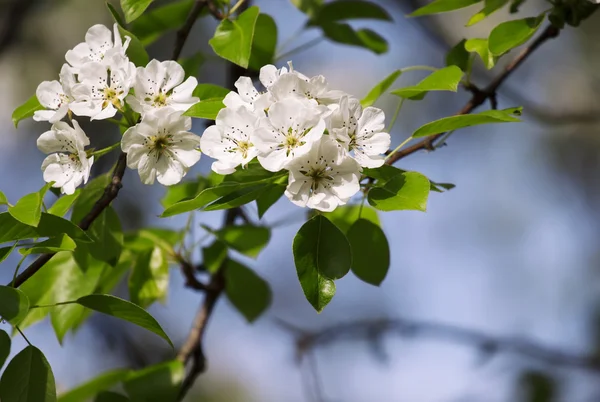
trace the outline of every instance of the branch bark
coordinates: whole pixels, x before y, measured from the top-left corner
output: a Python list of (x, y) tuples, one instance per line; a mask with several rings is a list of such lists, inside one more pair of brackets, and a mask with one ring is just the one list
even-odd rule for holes
[[(553, 26), (548, 26), (545, 30), (506, 67), (502, 73), (498, 76), (483, 90), (474, 91), (471, 100), (455, 115), (462, 115), (469, 114), (488, 100), (494, 100), (498, 89), (523, 62), (537, 49), (545, 42), (558, 36), (561, 30)], [(444, 135), (444, 133), (431, 136), (397, 152), (390, 157), (386, 162), (389, 166), (400, 160), (420, 150), (433, 150), (435, 141)]]

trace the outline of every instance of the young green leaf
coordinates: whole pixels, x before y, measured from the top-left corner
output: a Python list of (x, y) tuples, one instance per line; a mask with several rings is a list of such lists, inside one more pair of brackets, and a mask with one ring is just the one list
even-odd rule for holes
[(416, 172), (406, 172), (395, 176), (388, 181), (382, 186), (375, 187), (370, 190), (368, 194), (368, 198), (369, 204), (378, 209), (383, 211), (404, 210), (410, 210), (425, 211), (430, 188), (429, 180), (424, 176)]
[(456, 10), (468, 7), (475, 4), (480, 2), (482, 0), (435, 0), (430, 3), (418, 9), (408, 16), (414, 17), (442, 13)]
[(385, 278), (389, 268), (390, 262), (390, 254), (388, 242), (385, 234), (379, 226), (365, 219), (358, 219), (352, 226), (348, 232), (347, 236), (352, 248), (352, 272), (360, 279), (372, 285), (379, 286)]
[(293, 252), (295, 264), (300, 283), (307, 299), (319, 313), (330, 302), (335, 293), (335, 285), (332, 279), (338, 279), (346, 275), (351, 268), (352, 260), (351, 248), (345, 236), (338, 228), (322, 215), (317, 215), (305, 223), (300, 229), (294, 239), (293, 246)]
[(137, 66), (144, 67), (148, 64), (149, 58), (148, 54), (145, 49), (144, 46), (136, 36), (122, 27), (118, 25), (118, 29), (122, 38), (129, 36), (131, 39), (128, 47), (126, 53), (130, 60), (132, 62)]
[(143, 45), (147, 46), (154, 42), (170, 30), (174, 30), (180, 28), (185, 22), (196, 0), (181, 0), (170, 2), (162, 6), (156, 7), (144, 13), (131, 24), (131, 32), (135, 34)]
[(148, 330), (158, 335), (167, 341), (173, 348), (173, 344), (158, 322), (148, 313), (140, 307), (130, 302), (111, 295), (95, 294), (79, 298), (76, 302), (81, 305), (92, 310), (112, 316), (132, 323)]
[(297, 8), (308, 16), (312, 18), (312, 17), (316, 16), (321, 9), (324, 3), (324, 0), (291, 0), (292, 4), (296, 6)]
[(33, 346), (27, 346), (11, 360), (2, 376), (0, 380), (0, 399), (4, 402), (57, 402), (55, 380), (50, 365), (41, 351), (37, 348)]
[(168, 262), (163, 250), (158, 247), (154, 248), (140, 254), (137, 258), (130, 276), (128, 286), (131, 301), (145, 309), (157, 300), (164, 301), (167, 295), (169, 283), (169, 269)]
[(25, 294), (25, 293), (18, 289), (7, 286), (0, 286), (0, 317), (7, 321), (13, 325), (18, 325), (28, 313), (29, 309), (29, 300)]
[(18, 127), (18, 123), (22, 120), (33, 116), (35, 111), (42, 110), (45, 108), (40, 104), (35, 94), (26, 101), (21, 105), (15, 109), (12, 115), (12, 121), (16, 128)]
[(76, 244), (71, 238), (63, 234), (56, 237), (35, 244), (30, 247), (26, 248), (22, 248), (18, 251), (23, 255), (39, 254), (48, 253), (55, 253), (61, 251), (74, 251), (76, 248)]
[(480, 11), (471, 17), (466, 26), (471, 26), (483, 20), (498, 10), (506, 5), (510, 0), (484, 0), (484, 8)]
[(511, 108), (502, 110), (489, 110), (475, 114), (451, 116), (428, 123), (422, 126), (413, 133), (413, 137), (418, 138), (437, 134), (462, 128), (484, 124), (497, 123), (518, 122), (522, 121), (515, 116), (520, 116), (523, 108)]
[(23, 197), (13, 206), (8, 206), (8, 211), (14, 218), (23, 223), (30, 226), (37, 227), (41, 218), (41, 210), (44, 196), (51, 185), (50, 182), (42, 187), (39, 191), (27, 195)]
[(209, 44), (217, 55), (242, 67), (247, 68), (249, 63), (256, 23), (259, 15), (259, 8), (253, 5), (239, 15), (236, 20), (225, 19), (219, 24), (213, 37), (209, 40)]
[(203, 261), (202, 263), (208, 272), (213, 273), (217, 272), (220, 268), (226, 259), (228, 255), (228, 248), (221, 240), (216, 240), (209, 246), (202, 248)]
[(102, 374), (87, 382), (67, 392), (60, 395), (57, 402), (81, 402), (86, 401), (93, 397), (100, 392), (110, 389), (115, 385), (127, 379), (131, 372), (129, 369), (116, 369)]
[(107, 207), (92, 224), (88, 230), (88, 233), (94, 242), (84, 246), (88, 249), (80, 251), (87, 251), (90, 255), (99, 260), (107, 262), (113, 265), (118, 261), (122, 248), (124, 238), (119, 217), (112, 207)]
[(115, 8), (112, 4), (107, 1), (106, 3), (107, 9), (108, 7), (109, 12), (113, 18), (113, 19), (118, 25), (122, 27), (126, 27), (126, 23), (123, 19), (123, 17), (119, 11), (115, 9)]
[(277, 25), (271, 16), (261, 13), (258, 17), (256, 24), (249, 63), (249, 68), (254, 70), (259, 71), (262, 66), (269, 64), (273, 64), (274, 60), (277, 42)]
[(335, 0), (324, 4), (314, 18), (309, 21), (308, 25), (324, 25), (342, 20), (357, 19), (371, 19), (389, 21), (393, 20), (390, 15), (384, 8), (373, 2), (358, 0)]
[(269, 184), (259, 196), (256, 200), (259, 219), (261, 219), (269, 208), (279, 200), (284, 193), (286, 189), (286, 184)]
[(459, 84), (463, 76), (463, 73), (459, 67), (452, 65), (433, 72), (428, 76), (417, 84), (413, 86), (397, 89), (391, 92), (393, 94), (404, 98), (413, 99), (421, 99), (429, 91), (449, 91), (456, 92)]
[(81, 189), (77, 189), (73, 194), (69, 195), (64, 195), (57, 199), (53, 205), (48, 209), (48, 213), (61, 217), (63, 217), (70, 209), (74, 204), (78, 198), (81, 192)]
[(7, 198), (6, 198), (5, 194), (0, 191), (0, 206), (3, 205), (10, 205)]
[(43, 213), (37, 228), (21, 223), (11, 216), (8, 212), (0, 213), (0, 227), (6, 230), (0, 231), (0, 243), (21, 240), (44, 237), (54, 237), (62, 234), (66, 234), (76, 241), (89, 242), (90, 240), (83, 230), (72, 223), (64, 219), (47, 213)]
[(210, 99), (208, 100), (202, 100), (191, 106), (184, 114), (186, 116), (211, 120), (215, 120), (220, 110), (225, 107), (222, 100), (216, 99)]
[(199, 209), (212, 202), (222, 197), (235, 191), (241, 187), (238, 183), (224, 183), (219, 186), (207, 188), (203, 190), (192, 199), (184, 200), (176, 203), (166, 208), (161, 217), (168, 217), (188, 212)]
[(266, 227), (250, 225), (244, 225), (240, 226), (228, 226), (215, 232), (209, 228), (205, 227), (204, 228), (215, 235), (219, 240), (223, 241), (226, 245), (235, 250), (252, 258), (256, 258), (261, 251), (268, 243), (270, 239), (270, 230)]
[(499, 56), (518, 46), (522, 45), (530, 39), (540, 27), (544, 19), (546, 14), (544, 13), (539, 16), (505, 22), (495, 27), (491, 32), (488, 40), (489, 50), (494, 56)]
[(75, 202), (73, 206), (73, 210), (71, 218), (71, 222), (79, 222), (86, 216), (103, 193), (111, 178), (109, 174), (102, 174), (89, 182), (81, 191), (80, 195)]
[[(98, 394), (94, 400), (94, 402), (130, 402), (130, 399), (123, 395), (113, 392), (105, 391), (107, 392), (102, 392)], [(58, 401), (61, 402), (63, 401)]]
[(272, 297), (270, 288), (267, 282), (265, 281), (253, 271), (247, 267), (233, 260), (228, 260), (225, 272), (226, 295), (231, 302), (236, 308), (246, 319), (250, 323), (257, 319), (270, 305)]
[(249, 187), (244, 187), (220, 198), (204, 208), (205, 211), (212, 211), (216, 210), (229, 209), (241, 206), (257, 199), (262, 195), (267, 188), (269, 184), (262, 183), (257, 185)]
[(164, 195), (160, 202), (164, 208), (168, 208), (178, 202), (194, 198), (198, 193), (207, 187), (208, 181), (204, 177), (200, 177), (196, 180), (192, 181), (184, 181), (178, 184), (172, 186), (168, 186)]
[(364, 107), (372, 106), (379, 98), (383, 94), (384, 94), (403, 72), (400, 70), (396, 70), (375, 86), (361, 101), (361, 105)]
[(11, 343), (11, 339), (9, 335), (4, 331), (0, 329), (0, 371), (6, 361), (6, 360), (10, 354)]
[(329, 39), (335, 42), (348, 45), (362, 47), (371, 51), (377, 54), (382, 54), (388, 52), (388, 44), (385, 39), (375, 32), (369, 29), (362, 29), (354, 30), (349, 24), (335, 23), (329, 23), (321, 27), (325, 36)]
[(8, 246), (6, 247), (0, 248), (0, 263), (6, 259), (12, 252), (15, 248), (17, 244), (17, 242), (15, 242), (12, 246)]
[(493, 68), (498, 58), (489, 52), (488, 43), (488, 39), (478, 38), (473, 38), (466, 41), (464, 46), (467, 52), (474, 52), (478, 54), (482, 60), (487, 69)]
[(367, 220), (379, 227), (380, 223), (376, 210), (368, 206), (354, 205), (344, 205), (336, 208), (334, 211), (323, 213), (323, 215), (333, 223), (345, 234), (347, 234), (352, 225), (359, 219)]
[(202, 83), (197, 85), (197, 86), (193, 92), (193, 96), (199, 97), (202, 100), (222, 100), (231, 90), (225, 88), (218, 85)]
[(458, 67), (464, 72), (468, 71), (470, 60), (470, 54), (465, 48), (466, 39), (463, 39), (456, 45), (447, 53), (445, 62), (447, 66), (453, 65)]
[(121, 8), (123, 10), (127, 24), (131, 22), (138, 18), (148, 7), (154, 0), (120, 0)]
[(148, 402), (159, 402), (176, 401), (181, 389), (181, 384), (185, 376), (185, 369), (183, 363), (177, 360), (157, 364), (131, 374), (123, 384), (126, 392), (133, 401)]

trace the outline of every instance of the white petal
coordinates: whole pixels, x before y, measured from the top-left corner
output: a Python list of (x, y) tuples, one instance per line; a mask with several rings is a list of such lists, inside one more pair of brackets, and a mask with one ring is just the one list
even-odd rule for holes
[[(169, 91), (182, 83), (185, 76), (185, 73), (183, 68), (180, 64), (172, 60), (162, 61), (162, 65), (165, 71), (164, 81), (162, 85), (162, 91), (165, 93)], [(193, 90), (197, 84), (195, 77), (190, 77), (187, 81), (191, 79), (196, 82), (192, 89)], [(189, 95), (191, 96), (191, 91)]]
[(236, 167), (240, 164), (237, 164), (233, 165), (232, 163), (228, 163), (224, 161), (219, 160), (212, 163), (211, 168), (215, 173), (223, 175), (227, 175), (236, 172)]
[(151, 157), (146, 153), (142, 153), (140, 156), (137, 167), (142, 183), (149, 185), (153, 184), (156, 178), (156, 159)]
[(198, 162), (201, 158), (201, 154), (199, 150), (200, 142), (200, 137), (191, 133), (183, 132), (185, 133), (180, 133), (174, 136), (173, 140), (174, 144), (169, 150), (174, 154), (174, 158), (180, 162), (185, 167), (189, 168)]
[(359, 136), (369, 136), (370, 134), (379, 132), (384, 129), (385, 116), (383, 110), (373, 107), (368, 107), (363, 110), (363, 113), (358, 121), (357, 134)]
[(233, 109), (237, 109), (240, 107), (245, 107), (251, 109), (253, 109), (251, 104), (247, 102), (245, 102), (237, 92), (232, 91), (227, 94), (223, 100), (223, 104), (227, 107), (225, 108)]
[(173, 90), (171, 97), (171, 106), (176, 109), (184, 111), (196, 103), (201, 99), (192, 95), (194, 91), (198, 84), (195, 77), (189, 77), (187, 80)]
[(259, 79), (262, 84), (265, 88), (270, 88), (278, 79), (280, 75), (280, 71), (273, 65), (264, 65), (260, 70), (259, 75)]
[(253, 103), (258, 96), (259, 95), (252, 82), (251, 78), (242, 76), (234, 84), (237, 89), (239, 94), (244, 101), (251, 103)]
[(291, 159), (286, 156), (286, 149), (278, 149), (271, 152), (267, 154), (263, 154), (259, 153), (258, 160), (264, 169), (274, 172), (277, 172), (284, 168), (284, 167)]
[(63, 92), (62, 86), (59, 81), (45, 81), (40, 83), (36, 91), (36, 95), (41, 105), (47, 108), (57, 110), (61, 103), (61, 95), (64, 95), (64, 90)]
[(33, 119), (36, 121), (48, 121), (55, 116), (56, 112), (53, 110), (41, 110), (39, 111), (35, 111), (34, 114)]
[(156, 164), (157, 176), (158, 182), (162, 184), (167, 186), (176, 184), (180, 182), (185, 175), (187, 171), (184, 166), (182, 166), (180, 162), (173, 159), (164, 155), (161, 156)]
[(97, 24), (89, 28), (85, 36), (85, 40), (88, 45), (93, 53), (97, 54), (98, 57), (104, 55), (108, 49), (113, 48), (112, 32), (105, 26), (100, 24)]
[(112, 103), (109, 103), (107, 107), (103, 109), (98, 113), (92, 116), (90, 120), (100, 120), (114, 117), (117, 112), (117, 110), (113, 105)]

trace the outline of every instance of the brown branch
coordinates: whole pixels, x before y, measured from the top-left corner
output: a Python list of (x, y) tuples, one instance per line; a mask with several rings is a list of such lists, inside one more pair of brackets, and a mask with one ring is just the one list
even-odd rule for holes
[[(82, 219), (78, 225), (82, 230), (87, 230), (94, 221), (110, 204), (117, 196), (122, 186), (122, 180), (126, 166), (126, 153), (121, 153), (118, 160), (112, 175), (112, 179), (105, 189), (103, 194), (100, 198), (94, 205), (89, 213)], [(18, 287), (38, 272), (56, 253), (48, 253), (40, 256), (21, 273), (8, 286)]]
[(185, 286), (198, 291), (207, 291), (207, 285), (201, 282), (197, 279), (196, 274), (197, 268), (188, 261), (180, 254), (176, 254), (175, 257), (181, 268), (182, 273), (186, 280)]
[(219, 10), (216, 4), (210, 0), (196, 0), (184, 24), (177, 32), (173, 54), (171, 59), (176, 61), (180, 56), (183, 49), (184, 45), (187, 40), (196, 21), (206, 6), (209, 11), (216, 19), (221, 20), (225, 18), (225, 17)]
[(385, 334), (395, 334), (402, 337), (414, 337), (419, 336), (439, 339), (475, 347), (486, 357), (490, 357), (498, 353), (511, 353), (532, 358), (547, 364), (591, 371), (600, 373), (600, 356), (583, 356), (544, 346), (528, 339), (516, 337), (495, 337), (480, 331), (444, 324), (400, 318), (392, 319), (365, 320), (336, 325), (314, 332), (305, 332), (287, 323), (279, 322), (287, 331), (293, 333), (296, 338), (297, 353), (300, 358), (317, 347), (326, 345), (344, 339), (356, 340), (364, 339), (371, 340), (376, 339)]
[[(485, 101), (490, 99), (494, 102), (497, 90), (524, 61), (539, 47), (548, 40), (557, 37), (559, 34), (560, 30), (553, 26), (548, 26), (545, 30), (506, 67), (502, 73), (498, 76), (483, 90), (474, 91), (471, 100), (455, 115), (463, 115), (471, 113), (473, 110), (482, 105)], [(427, 137), (427, 138), (395, 153), (385, 162), (390, 166), (399, 160), (416, 152), (422, 150), (433, 150), (435, 141), (441, 137), (444, 133)]]

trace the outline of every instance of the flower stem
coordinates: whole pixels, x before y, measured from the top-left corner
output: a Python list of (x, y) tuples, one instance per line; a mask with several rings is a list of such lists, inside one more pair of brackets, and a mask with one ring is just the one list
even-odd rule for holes
[(238, 0), (236, 4), (231, 8), (227, 14), (227, 18), (233, 14), (245, 1), (246, 0)]
[(392, 118), (390, 124), (387, 129), (387, 132), (390, 133), (398, 117), (403, 105), (405, 98), (400, 98), (400, 100)]
[(15, 328), (20, 334), (28, 344), (29, 346), (33, 346), (32, 344), (24, 334), (21, 329), (17, 326), (15, 326)]
[(54, 304), (48, 305), (38, 305), (30, 306), (30, 309), (45, 308), (49, 308), (64, 305), (74, 304), (78, 302), (74, 301), (66, 301), (64, 302), (59, 302)]
[(405, 145), (411, 140), (413, 139), (412, 135), (411, 135), (404, 141), (394, 149), (391, 153), (386, 156), (385, 160), (388, 160), (391, 156), (397, 152)]
[(118, 148), (121, 144), (122, 143), (118, 142), (108, 147), (101, 149), (97, 151), (92, 152), (89, 156), (93, 156), (97, 158), (98, 158)]
[(439, 70), (439, 69), (434, 67), (421, 65), (416, 65), (418, 66), (412, 66), (406, 67), (399, 70), (403, 73), (411, 71), (430, 71), (434, 72)]

